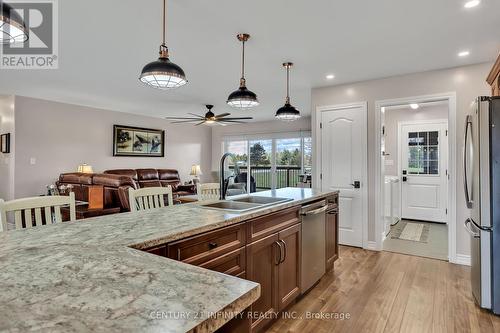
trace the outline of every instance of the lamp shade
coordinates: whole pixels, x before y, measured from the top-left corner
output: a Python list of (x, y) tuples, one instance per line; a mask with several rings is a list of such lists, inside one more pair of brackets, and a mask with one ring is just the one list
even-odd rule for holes
[(28, 40), (28, 31), (29, 31), (20, 15), (8, 4), (1, 0), (0, 1), (0, 43), (5, 44), (21, 43)]
[(275, 118), (280, 120), (283, 121), (294, 121), (300, 118), (301, 117), (300, 113), (295, 107), (288, 103), (286, 103), (283, 107), (279, 108), (276, 113)]
[(92, 166), (84, 163), (78, 166), (78, 172), (83, 173), (93, 173), (93, 170)]
[(237, 90), (231, 93), (228, 98), (227, 103), (231, 107), (244, 109), (254, 107), (259, 105), (258, 99), (256, 94), (249, 90), (244, 86), (242, 86)]
[(200, 165), (192, 165), (190, 175), (193, 176), (198, 177), (198, 176), (202, 175), (202, 173)]
[(145, 65), (141, 73), (140, 81), (149, 86), (159, 89), (165, 90), (180, 87), (186, 84), (187, 82), (185, 74), (181, 67), (172, 62), (166, 57), (160, 57), (159, 59)]

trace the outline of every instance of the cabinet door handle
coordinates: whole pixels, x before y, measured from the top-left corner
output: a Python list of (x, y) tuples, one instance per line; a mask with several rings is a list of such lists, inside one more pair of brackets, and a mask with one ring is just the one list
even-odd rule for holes
[(282, 257), (282, 250), (283, 252), (282, 243), (281, 245), (280, 241), (275, 241), (274, 244), (276, 244), (278, 246), (279, 250), (279, 259), (278, 257), (276, 261), (275, 259), (275, 265), (279, 265), (281, 263)]
[(280, 241), (283, 245), (284, 251), (283, 259), (279, 262), (282, 263), (286, 260), (287, 254), (287, 246), (285, 241), (284, 240), (280, 240)]
[(179, 247), (177, 250), (177, 260), (180, 261), (181, 259), (181, 250)]

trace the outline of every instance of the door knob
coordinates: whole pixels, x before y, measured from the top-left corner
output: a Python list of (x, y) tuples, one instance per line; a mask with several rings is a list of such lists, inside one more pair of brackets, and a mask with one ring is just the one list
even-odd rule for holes
[(354, 181), (355, 182), (349, 185), (353, 186), (355, 189), (359, 189), (360, 187), (360, 181)]

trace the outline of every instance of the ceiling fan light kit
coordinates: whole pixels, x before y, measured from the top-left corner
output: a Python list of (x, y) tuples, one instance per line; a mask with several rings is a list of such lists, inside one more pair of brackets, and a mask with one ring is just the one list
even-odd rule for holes
[(256, 94), (251, 91), (246, 87), (245, 70), (245, 45), (246, 41), (250, 38), (250, 34), (237, 34), (237, 38), (242, 44), (242, 74), (240, 80), (240, 87), (235, 91), (230, 94), (227, 100), (227, 104), (234, 108), (241, 109), (245, 109), (254, 107), (260, 105)]
[(290, 69), (294, 64), (290, 62), (285, 62), (287, 63), (283, 63), (283, 67), (286, 68), (287, 76), (286, 93), (287, 93), (284, 106), (278, 109), (275, 115), (275, 118), (284, 121), (288, 121), (288, 122), (297, 120), (301, 117), (300, 113), (295, 107), (291, 105), (289, 93)]
[(184, 72), (181, 67), (170, 61), (168, 49), (166, 45), (166, 0), (163, 0), (163, 34), (162, 32), (163, 40), (159, 50), (159, 56), (158, 60), (146, 64), (142, 70), (139, 80), (150, 87), (164, 90), (176, 88), (180, 87), (186, 84), (187, 80)]
[(0, 0), (0, 44), (8, 44), (23, 43), (27, 41), (29, 37), (29, 30), (26, 25), (22, 18), (12, 7), (12, 6), (6, 3), (2, 0)]

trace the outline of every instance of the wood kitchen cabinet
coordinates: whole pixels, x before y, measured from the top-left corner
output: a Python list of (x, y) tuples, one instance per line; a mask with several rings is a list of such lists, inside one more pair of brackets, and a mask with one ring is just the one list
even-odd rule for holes
[(279, 312), (283, 310), (300, 295), (301, 259), (301, 224), (297, 224), (278, 233), (279, 237), (278, 243), (279, 241), (282, 245), (281, 263), (278, 266), (277, 299)]
[(500, 96), (500, 54), (497, 59), (486, 80), (491, 87), (492, 91), (492, 96)]
[(278, 306), (276, 288), (278, 281), (278, 267), (280, 259), (279, 238), (278, 233), (275, 233), (246, 246), (247, 260), (247, 279), (259, 283), (261, 287), (261, 296), (251, 307), (251, 313), (259, 314), (252, 319), (252, 331), (257, 331), (269, 323), (274, 318), (273, 314), (278, 312)]
[(338, 218), (338, 194), (327, 199), (329, 207), (327, 211), (326, 218), (325, 232), (326, 240), (326, 271), (333, 269), (334, 263), (338, 258)]

